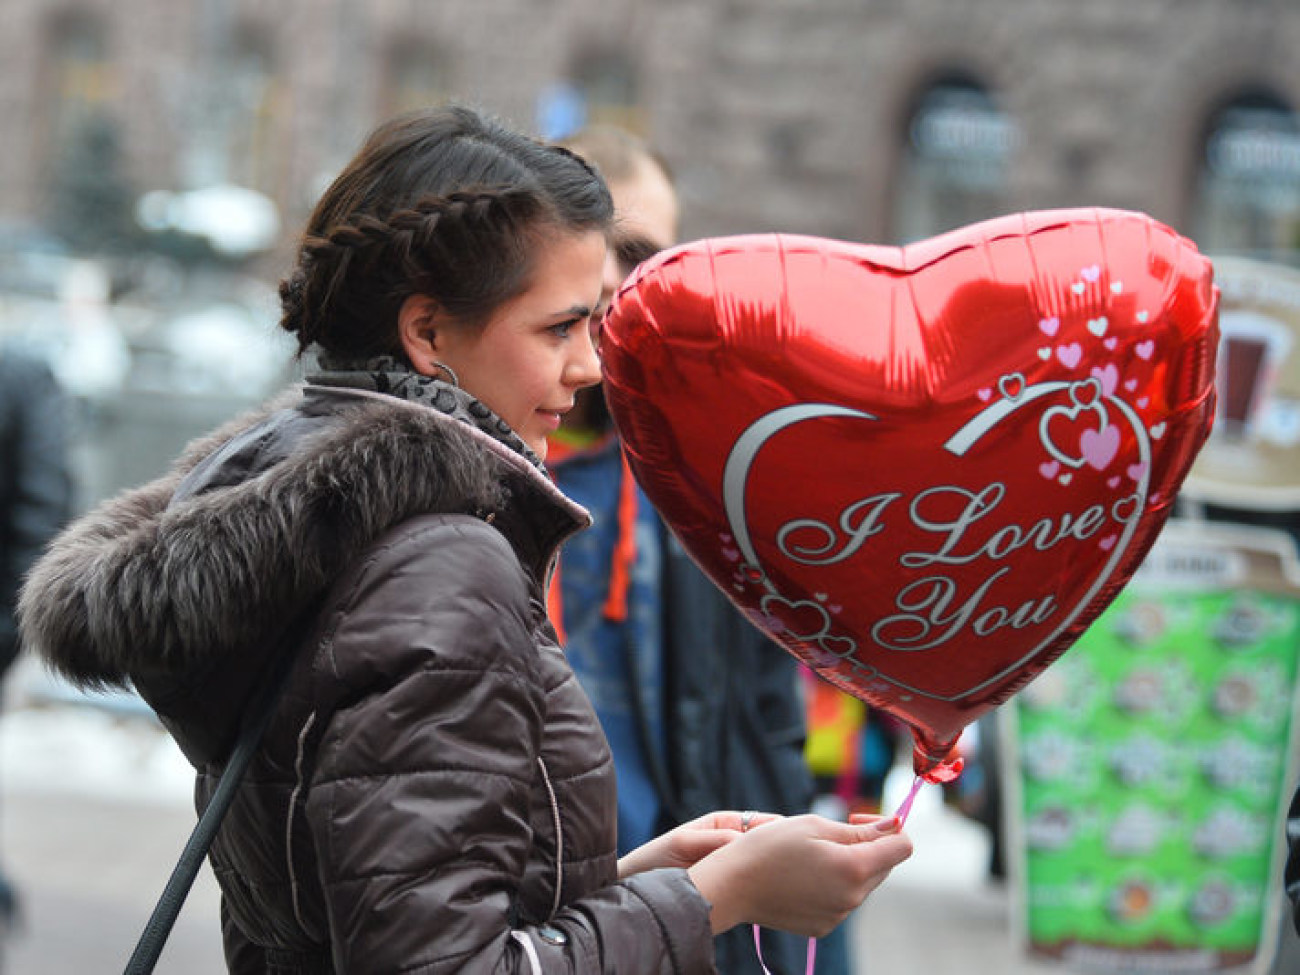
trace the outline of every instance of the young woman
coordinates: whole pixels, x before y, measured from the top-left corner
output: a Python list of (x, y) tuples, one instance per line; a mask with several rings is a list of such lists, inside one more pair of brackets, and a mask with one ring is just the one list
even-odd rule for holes
[(132, 685), (151, 703), (198, 771), (197, 803), (207, 804), (247, 698), (277, 654), (292, 654), (292, 670), (269, 732), (210, 854), (222, 890), (227, 961), (232, 972), (689, 973), (713, 971), (711, 935), (745, 921), (816, 935), (832, 928), (911, 851), (897, 827), (719, 812), (673, 830), (616, 861), (614, 777), (607, 744), (545, 617), (543, 588), (560, 543), (587, 523), (586, 513), (556, 490), (542, 468), (547, 441), (580, 390), (600, 378), (588, 322), (599, 297), (612, 204), (601, 178), (572, 154), (524, 138), (465, 108), (406, 116), (380, 127), (320, 200), (302, 240), (297, 268), (282, 286), (283, 323), (321, 367), (283, 401), (192, 446), (168, 477), (124, 495), (69, 528), (31, 576), (20, 607), (26, 640), (81, 686)]

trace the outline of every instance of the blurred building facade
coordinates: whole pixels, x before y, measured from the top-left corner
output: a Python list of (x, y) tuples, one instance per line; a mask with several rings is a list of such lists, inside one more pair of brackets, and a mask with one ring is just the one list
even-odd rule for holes
[(683, 188), (687, 236), (775, 229), (889, 244), (902, 242), (1013, 210), (1092, 204), (1143, 209), (1197, 239), (1205, 250), (1295, 250), (1300, 230), (1300, 6), (1287, 0), (858, 0), (111, 0), (5, 0), (0, 35), (0, 127), (0, 218), (38, 219), (45, 212), (58, 160), (89, 120), (107, 118), (119, 130), (126, 176), (137, 189), (190, 189), (217, 182), (263, 191), (280, 205), (290, 237), (321, 188), (375, 122), (391, 112), (451, 97), (481, 105), (524, 127), (558, 134), (583, 118), (618, 121), (640, 131), (664, 150)]

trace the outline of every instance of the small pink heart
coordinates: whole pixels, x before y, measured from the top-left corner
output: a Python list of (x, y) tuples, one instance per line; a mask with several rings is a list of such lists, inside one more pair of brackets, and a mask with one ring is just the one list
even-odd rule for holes
[(1059, 471), (1060, 465), (1058, 461), (1054, 460), (1040, 463), (1039, 468), (1040, 475), (1049, 480), (1055, 478)]
[(1096, 282), (1099, 278), (1101, 269), (1098, 265), (1094, 264), (1081, 270), (1080, 275), (1085, 281), (1092, 282)]
[(1059, 328), (1060, 322), (1058, 317), (1040, 319), (1038, 326), (1043, 333), (1049, 336), (1055, 336)]
[(1136, 389), (1137, 385), (1137, 379), (1127, 379), (1124, 384), (1125, 389), (1130, 392)]
[(1103, 346), (1108, 350), (1114, 350), (1117, 344), (1117, 339), (1113, 336), (1106, 338), (1103, 342)]
[(1109, 425), (1101, 430), (1086, 428), (1080, 436), (1080, 447), (1083, 459), (1096, 470), (1103, 470), (1108, 466), (1117, 454), (1120, 446), (1120, 433), (1117, 426)]
[(978, 397), (981, 401), (986, 402), (991, 398), (992, 392), (991, 388), (981, 388), (977, 393)]
[(1104, 368), (1095, 366), (1091, 370), (1090, 375), (1100, 381), (1103, 393), (1108, 396), (1113, 395), (1118, 381), (1118, 371), (1115, 365), (1108, 363)]
[(1148, 359), (1152, 356), (1154, 349), (1154, 343), (1151, 339), (1139, 343), (1135, 348), (1135, 353), (1144, 360)]
[(1160, 422), (1150, 428), (1150, 433), (1153, 439), (1160, 440), (1166, 431), (1167, 427), (1165, 422)]
[(1069, 343), (1071, 344), (1057, 347), (1056, 354), (1060, 362), (1068, 368), (1075, 368), (1081, 360), (1082, 356), (1082, 347), (1077, 343)]
[(1145, 408), (1149, 402), (1149, 397), (1144, 396), (1137, 399), (1137, 406), (1140, 408)]
[(1148, 467), (1147, 463), (1136, 463), (1138, 464), (1129, 465), (1127, 469), (1127, 474), (1129, 478), (1135, 481), (1140, 481), (1147, 474)]
[(1112, 534), (1100, 540), (1099, 545), (1102, 550), (1107, 551), (1111, 550), (1117, 541), (1117, 535)]
[(1113, 489), (1119, 485), (1120, 481), (1120, 476), (1113, 476), (1107, 480), (1107, 486)]
[(735, 562), (740, 558), (740, 554), (739, 550), (733, 547), (725, 546), (721, 549), (721, 553), (728, 562)]

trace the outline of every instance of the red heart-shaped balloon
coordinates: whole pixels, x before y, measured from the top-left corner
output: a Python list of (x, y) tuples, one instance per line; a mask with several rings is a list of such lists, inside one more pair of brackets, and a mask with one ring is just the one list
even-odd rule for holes
[(1139, 212), (1082, 209), (1028, 213), (993, 220), (898, 249), (776, 234), (707, 239), (673, 249), (647, 263), (622, 287), (605, 321), (601, 346), (608, 401), (637, 479), (691, 555), (751, 620), (829, 681), (912, 726), (917, 771), (930, 770), (947, 755), (964, 726), (1009, 697), (1066, 650), (1126, 582), (1153, 541), (1212, 422), (1217, 295), (1210, 265), (1191, 242)]

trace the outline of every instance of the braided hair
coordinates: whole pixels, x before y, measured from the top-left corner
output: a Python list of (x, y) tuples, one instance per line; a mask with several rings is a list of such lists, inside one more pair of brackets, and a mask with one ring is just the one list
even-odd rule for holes
[(607, 188), (593, 168), (567, 149), (546, 145), (511, 130), (471, 108), (453, 106), (404, 114), (381, 125), (323, 195), (310, 217), (299, 245), (297, 267), (281, 282), (282, 327), (297, 336), (300, 355), (313, 344), (347, 359), (364, 359), (383, 354), (403, 355), (397, 332), (398, 311), (412, 294), (429, 295), (452, 319), (481, 327), (499, 305), (526, 290), (537, 249), (554, 233), (609, 232), (614, 210)]

